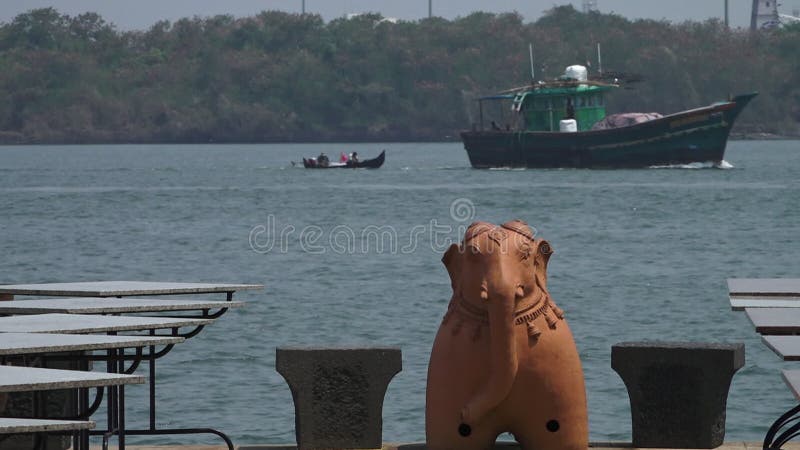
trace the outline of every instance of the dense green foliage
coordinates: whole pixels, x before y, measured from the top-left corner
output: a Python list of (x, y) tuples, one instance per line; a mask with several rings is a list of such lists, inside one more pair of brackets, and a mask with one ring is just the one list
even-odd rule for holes
[(71, 17), (50, 8), (33, 10), (0, 27), (0, 142), (53, 143), (122, 142), (232, 142), (355, 140), (436, 140), (457, 138), (457, 132), (477, 120), (476, 96), (529, 83), (528, 42), (534, 43), (538, 76), (556, 77), (565, 66), (595, 59), (596, 42), (603, 46), (603, 68), (641, 74), (646, 81), (609, 95), (609, 111), (654, 111), (669, 113), (725, 99), (729, 93), (762, 92), (743, 115), (735, 130), (742, 133), (800, 134), (800, 25), (768, 33), (728, 30), (719, 21), (672, 23), (647, 20), (630, 21), (614, 14), (582, 14), (569, 6), (555, 8), (535, 23), (524, 23), (519, 15), (478, 13), (451, 21), (435, 18), (412, 22), (392, 23), (375, 14), (324, 22), (320, 16), (266, 11), (248, 19), (219, 16), (157, 23), (146, 31), (121, 32), (94, 13)]

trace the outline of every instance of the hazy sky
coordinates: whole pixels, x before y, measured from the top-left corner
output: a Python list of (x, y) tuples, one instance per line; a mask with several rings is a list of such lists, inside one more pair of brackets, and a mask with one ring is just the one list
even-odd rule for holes
[[(0, 22), (9, 22), (18, 14), (34, 8), (52, 6), (64, 14), (75, 15), (88, 11), (96, 12), (122, 30), (146, 29), (159, 20), (166, 19), (172, 21), (184, 17), (230, 14), (238, 17), (252, 15), (263, 10), (301, 11), (302, 0), (60, 0), (0, 0)], [(614, 12), (630, 18), (666, 19), (671, 21), (698, 20), (724, 16), (724, 0), (596, 0), (601, 12)], [(378, 12), (387, 17), (414, 20), (426, 17), (428, 13), (428, 0), (305, 0), (306, 11), (321, 14), (326, 21), (351, 13), (366, 12)], [(534, 21), (546, 10), (555, 5), (571, 3), (578, 9), (582, 9), (582, 0), (548, 0), (544, 1), (522, 0), (432, 0), (434, 15), (450, 19), (477, 11), (505, 12), (517, 11), (523, 15), (526, 21)], [(731, 25), (744, 27), (749, 26), (752, 0), (729, 0)], [(800, 8), (800, 0), (784, 0), (781, 11), (787, 13)]]

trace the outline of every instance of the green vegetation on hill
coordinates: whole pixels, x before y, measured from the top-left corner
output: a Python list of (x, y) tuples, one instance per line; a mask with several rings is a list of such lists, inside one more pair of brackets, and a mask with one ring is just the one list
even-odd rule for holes
[(236, 19), (228, 15), (157, 23), (146, 31), (121, 32), (93, 12), (70, 18), (51, 8), (32, 10), (0, 26), (0, 143), (213, 142), (412, 140), (454, 139), (478, 117), (475, 97), (530, 82), (527, 43), (534, 43), (538, 76), (558, 77), (565, 66), (595, 59), (596, 43), (602, 44), (604, 69), (640, 74), (646, 81), (609, 95), (609, 111), (676, 112), (726, 98), (729, 93), (762, 92), (737, 123), (735, 133), (800, 134), (800, 25), (765, 33), (726, 29), (719, 21), (672, 23), (648, 20), (630, 21), (618, 15), (580, 12), (569, 6), (555, 8), (535, 23), (524, 23), (519, 15), (477, 13), (451, 21), (437, 18), (391, 24), (376, 13), (325, 23), (320, 16), (266, 11), (252, 17)]

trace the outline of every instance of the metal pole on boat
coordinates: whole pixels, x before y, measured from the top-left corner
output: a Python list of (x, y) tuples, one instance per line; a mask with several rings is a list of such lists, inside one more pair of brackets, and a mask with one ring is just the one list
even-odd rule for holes
[(428, 17), (429, 19), (432, 18), (432, 0), (429, 0)]
[(302, 0), (302, 6), (301, 8), (302, 14), (305, 14), (306, 11), (305, 6), (305, 0)]
[(531, 77), (532, 83), (536, 82), (535, 81), (535, 71), (534, 64), (533, 47), (532, 43), (529, 43), (529, 55), (530, 59)]
[(602, 74), (602, 64), (601, 51), (601, 47), (600, 43), (597, 43), (597, 49), (598, 69), (598, 73)]

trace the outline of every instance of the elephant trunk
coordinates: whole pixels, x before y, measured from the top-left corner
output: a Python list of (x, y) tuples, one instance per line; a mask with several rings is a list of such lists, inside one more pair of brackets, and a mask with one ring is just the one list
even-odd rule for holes
[(488, 303), (488, 307), (490, 338), (490, 364), (488, 377), (467, 402), (461, 411), (461, 419), (463, 424), (470, 425), (478, 424), (488, 413), (496, 407), (508, 396), (514, 383), (518, 368), (518, 362), (514, 331), (515, 293), (514, 284), (503, 279), (502, 271), (495, 269), (494, 273), (489, 273), (484, 279), (482, 296)]

